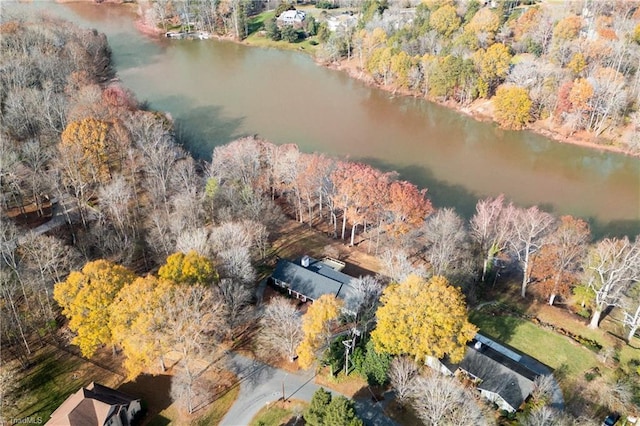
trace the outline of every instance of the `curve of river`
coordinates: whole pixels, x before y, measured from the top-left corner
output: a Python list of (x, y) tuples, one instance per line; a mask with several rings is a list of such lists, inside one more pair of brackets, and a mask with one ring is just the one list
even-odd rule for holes
[(257, 134), (276, 143), (297, 143), (303, 151), (315, 151), (366, 162), (385, 170), (397, 170), (402, 177), (428, 189), (428, 194), (436, 207), (453, 206), (466, 217), (472, 216), (477, 199), (502, 193), (518, 204), (526, 206), (536, 204), (557, 214), (570, 214), (590, 219), (595, 236), (640, 234), (640, 160), (615, 153), (604, 153), (572, 145), (561, 144), (530, 132), (516, 132), (501, 130), (491, 123), (480, 122), (435, 104), (414, 98), (396, 97), (352, 79), (345, 74), (320, 67), (302, 53), (254, 48), (230, 42), (154, 40), (138, 33), (133, 24), (136, 15), (131, 7), (105, 4), (79, 3), (62, 5), (36, 2), (29, 5), (11, 5), (26, 11), (43, 10), (106, 33), (113, 52), (113, 59), (121, 81), (153, 109), (168, 111), (176, 120), (183, 143), (195, 157), (209, 159), (213, 148), (244, 135)]

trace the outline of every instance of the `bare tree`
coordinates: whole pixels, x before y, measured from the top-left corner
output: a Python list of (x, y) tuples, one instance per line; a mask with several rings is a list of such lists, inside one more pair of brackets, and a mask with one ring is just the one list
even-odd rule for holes
[(523, 276), (521, 287), (521, 295), (524, 299), (526, 295), (526, 290), (530, 280), (530, 263), (531, 255), (539, 250), (544, 241), (544, 237), (550, 232), (554, 223), (554, 217), (550, 214), (539, 210), (536, 205), (528, 209), (518, 209), (515, 217), (513, 221), (514, 238), (510, 240), (513, 252), (521, 265)]
[(292, 362), (295, 357), (297, 348), (303, 337), (303, 333), (301, 327), (301, 314), (293, 304), (287, 299), (278, 297), (271, 300), (271, 302), (265, 306), (263, 315), (260, 321), (261, 329), (258, 339), (261, 350), (270, 354), (277, 354), (282, 357), (286, 357)]
[(414, 265), (409, 259), (408, 254), (403, 250), (399, 249), (397, 250), (388, 250), (383, 253), (381, 257), (384, 273), (394, 282), (402, 282), (410, 275), (425, 276), (426, 272), (422, 265)]
[(626, 236), (622, 239), (608, 238), (601, 241), (590, 251), (585, 267), (587, 285), (595, 294), (595, 307), (589, 328), (598, 328), (602, 311), (607, 307), (619, 304), (621, 296), (629, 287), (633, 283), (640, 280), (640, 239), (636, 238), (635, 243), (631, 243)]
[(426, 254), (430, 267), (430, 272), (434, 275), (443, 275), (447, 276), (456, 266), (464, 263), (462, 260), (469, 251), (466, 246), (467, 234), (463, 220), (453, 209), (448, 208), (439, 210), (427, 218), (421, 230), (426, 241)]
[(533, 390), (531, 394), (532, 400), (536, 403), (542, 405), (549, 405), (552, 399), (555, 388), (555, 378), (551, 375), (540, 375), (535, 378), (533, 384)]
[(255, 269), (252, 267), (249, 251), (247, 247), (236, 247), (230, 246), (226, 250), (219, 252), (217, 256), (219, 264), (219, 273), (222, 278), (230, 278), (243, 284), (253, 284), (256, 277)]
[(561, 412), (548, 406), (542, 406), (534, 409), (523, 419), (521, 424), (524, 426), (569, 426), (573, 424), (573, 421)]
[(374, 319), (378, 301), (382, 293), (383, 288), (379, 277), (369, 276), (361, 276), (358, 278), (352, 279), (350, 283), (351, 287), (353, 287), (355, 291), (346, 299), (345, 304), (356, 312), (356, 323), (360, 326), (365, 328), (365, 330), (369, 329), (369, 325)]
[(219, 288), (225, 303), (225, 315), (228, 327), (228, 336), (233, 339), (236, 333), (238, 326), (245, 322), (251, 311), (251, 302), (253, 299), (253, 292), (244, 284), (230, 278), (224, 278), (220, 280)]
[(176, 240), (176, 251), (184, 253), (187, 253), (192, 250), (196, 251), (197, 253), (206, 257), (211, 256), (211, 248), (209, 244), (209, 231), (201, 226), (200, 228), (190, 229), (186, 229), (178, 234)]
[(417, 366), (411, 357), (401, 356), (393, 359), (391, 363), (388, 375), (391, 385), (395, 391), (395, 395), (398, 402), (403, 405), (407, 403), (412, 395), (414, 387), (413, 382), (418, 373)]
[(476, 213), (471, 220), (470, 233), (472, 237), (478, 245), (483, 256), (481, 282), (485, 281), (487, 271), (493, 264), (495, 258), (507, 248), (509, 242), (513, 237), (514, 233), (512, 223), (516, 214), (516, 208), (511, 204), (504, 206), (504, 194), (494, 198), (488, 198), (484, 200), (479, 200), (476, 206)]
[(453, 378), (434, 373), (426, 377), (417, 377), (414, 381), (412, 404), (417, 414), (426, 424), (435, 425), (489, 425), (489, 419), (485, 417), (474, 396), (471, 391), (464, 388)]
[(556, 230), (548, 236), (545, 246), (545, 250), (552, 254), (551, 261), (554, 270), (552, 289), (549, 299), (549, 305), (553, 305), (563, 274), (569, 273), (577, 271), (585, 253), (590, 236), (589, 226), (585, 221), (568, 216), (562, 216), (560, 224)]
[(627, 337), (627, 341), (629, 344), (640, 326), (640, 286), (636, 285), (629, 290), (625, 295), (626, 297), (623, 303), (624, 316), (623, 323), (626, 327), (629, 327), (629, 333)]

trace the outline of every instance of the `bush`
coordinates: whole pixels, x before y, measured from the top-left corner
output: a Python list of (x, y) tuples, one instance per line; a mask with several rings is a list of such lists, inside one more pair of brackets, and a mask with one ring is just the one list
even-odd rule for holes
[(320, 0), (316, 2), (315, 7), (319, 9), (333, 9), (338, 8), (338, 5), (333, 2), (329, 0)]

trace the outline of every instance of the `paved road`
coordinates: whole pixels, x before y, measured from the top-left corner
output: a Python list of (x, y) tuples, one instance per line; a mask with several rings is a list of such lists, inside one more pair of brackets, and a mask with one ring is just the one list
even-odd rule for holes
[[(260, 362), (235, 353), (232, 353), (228, 362), (229, 369), (237, 375), (240, 380), (240, 392), (238, 398), (221, 422), (220, 426), (246, 426), (257, 412), (267, 404), (283, 397), (283, 383), (286, 399), (291, 398), (310, 401), (314, 392), (320, 387), (314, 383), (315, 374), (307, 371), (291, 373), (272, 367)], [(371, 399), (355, 400), (356, 411), (366, 424), (372, 426), (397, 426), (397, 424), (383, 414), (383, 403), (374, 403)], [(331, 392), (336, 396), (336, 392)]]

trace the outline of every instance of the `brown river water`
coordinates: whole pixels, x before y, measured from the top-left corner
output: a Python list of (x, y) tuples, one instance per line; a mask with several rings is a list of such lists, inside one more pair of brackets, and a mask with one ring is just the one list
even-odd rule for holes
[(210, 159), (213, 148), (241, 136), (255, 134), (276, 143), (295, 143), (305, 152), (318, 152), (368, 163), (385, 170), (397, 170), (401, 177), (428, 189), (428, 195), (436, 207), (453, 207), (465, 217), (472, 216), (477, 199), (502, 193), (523, 207), (536, 204), (556, 214), (570, 214), (589, 219), (596, 237), (623, 234), (634, 236), (640, 233), (640, 159), (556, 142), (530, 132), (505, 131), (490, 123), (480, 122), (451, 110), (423, 100), (392, 95), (352, 79), (343, 73), (318, 66), (304, 53), (250, 47), (226, 41), (204, 40), (156, 40), (143, 35), (134, 28), (135, 6), (83, 3), (58, 4), (36, 2), (29, 4), (2, 3), (3, 13), (43, 11), (107, 33), (119, 79), (151, 108), (169, 112), (176, 121), (179, 135), (186, 148), (197, 158)]

